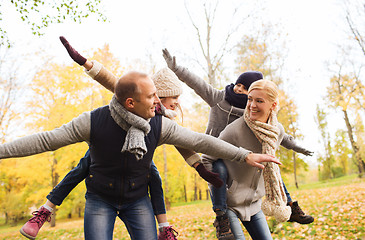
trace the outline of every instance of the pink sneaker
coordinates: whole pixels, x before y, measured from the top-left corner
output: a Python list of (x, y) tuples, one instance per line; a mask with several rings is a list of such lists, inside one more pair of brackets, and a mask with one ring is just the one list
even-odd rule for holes
[(20, 233), (24, 236), (28, 238), (33, 240), (36, 239), (38, 232), (45, 222), (46, 221), (50, 222), (51, 218), (51, 212), (42, 206), (39, 210), (32, 213), (34, 216), (27, 221), (20, 230)]
[[(160, 232), (159, 237), (158, 235), (158, 240), (177, 240), (178, 232), (175, 230), (170, 226), (166, 227), (163, 227), (163, 232)], [(175, 234), (176, 232), (176, 236)]]

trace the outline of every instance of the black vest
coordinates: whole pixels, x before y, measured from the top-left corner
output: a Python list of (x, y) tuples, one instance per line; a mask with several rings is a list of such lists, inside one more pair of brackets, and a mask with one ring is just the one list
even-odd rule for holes
[(91, 112), (90, 154), (91, 162), (89, 175), (86, 179), (87, 191), (97, 194), (110, 203), (121, 204), (134, 201), (148, 194), (148, 184), (150, 176), (150, 169), (152, 158), (160, 137), (162, 118), (161, 116), (156, 116), (150, 119), (151, 130), (145, 138), (145, 142), (147, 147), (147, 152), (141, 160), (137, 161), (134, 155), (128, 152), (121, 153), (121, 151), (127, 132), (117, 125), (111, 116), (109, 106), (104, 106)]

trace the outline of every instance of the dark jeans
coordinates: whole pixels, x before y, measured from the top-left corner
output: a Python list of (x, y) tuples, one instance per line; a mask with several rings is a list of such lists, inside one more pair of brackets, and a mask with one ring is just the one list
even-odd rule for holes
[[(223, 186), (219, 188), (215, 188), (214, 186), (210, 186), (210, 191), (211, 199), (213, 207), (213, 211), (217, 211), (218, 210), (226, 212), (227, 208), (226, 201), (226, 194), (227, 186), (224, 184)], [(223, 160), (219, 159), (213, 163), (213, 172), (218, 173), (223, 182), (227, 182), (228, 173), (227, 170), (226, 166), (223, 161)], [(292, 201), (290, 194), (287, 189), (284, 183), (283, 181), (283, 183), (284, 189), (287, 197), (287, 201), (288, 203)]]
[(57, 206), (61, 205), (63, 201), (74, 188), (82, 181), (88, 176), (90, 164), (91, 162), (89, 150), (87, 150), (87, 151), (83, 158), (81, 158), (77, 166), (70, 171), (62, 180), (61, 182), (57, 184), (47, 196), (47, 199)]
[[(61, 205), (63, 201), (72, 190), (82, 181), (87, 177), (89, 173), (89, 169), (91, 162), (89, 150), (88, 150), (83, 158), (81, 158), (77, 166), (70, 171), (62, 180), (59, 184), (57, 184), (47, 196), (47, 199), (57, 206)], [(166, 213), (162, 183), (161, 178), (157, 169), (157, 168), (152, 160), (151, 169), (151, 178), (149, 184), (151, 199), (152, 204), (155, 215)]]
[(162, 181), (158, 170), (156, 166), (152, 160), (151, 169), (151, 177), (149, 183), (149, 190), (152, 204), (154, 213), (155, 215), (164, 214), (166, 213), (166, 211), (164, 199), (164, 195), (162, 185)]

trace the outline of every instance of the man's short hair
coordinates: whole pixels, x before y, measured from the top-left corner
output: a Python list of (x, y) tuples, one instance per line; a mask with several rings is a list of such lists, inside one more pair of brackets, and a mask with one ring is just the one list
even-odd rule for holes
[(118, 101), (123, 104), (127, 98), (132, 98), (138, 101), (139, 99), (139, 94), (141, 93), (141, 89), (139, 88), (138, 81), (141, 79), (147, 78), (148, 76), (147, 74), (135, 71), (131, 71), (123, 75), (117, 82), (115, 86), (115, 90), (114, 92)]

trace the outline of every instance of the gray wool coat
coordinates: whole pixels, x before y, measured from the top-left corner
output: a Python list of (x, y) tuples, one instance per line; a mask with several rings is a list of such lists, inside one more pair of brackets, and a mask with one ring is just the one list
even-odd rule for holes
[[(265, 190), (262, 170), (244, 163), (237, 163), (227, 160), (223, 160), (227, 168), (228, 173), (227, 186), (228, 186), (227, 193), (227, 207), (235, 212), (242, 221), (250, 221), (251, 217), (252, 216), (261, 210), (261, 199), (265, 194)], [(242, 147), (255, 153), (262, 153), (262, 145), (248, 126), (244, 120), (243, 116), (226, 127), (220, 134), (219, 138), (236, 146)], [(276, 149), (279, 147), (284, 138), (284, 128), (280, 123), (278, 126), (280, 131), (276, 145)], [(204, 155), (205, 165), (211, 165), (213, 161), (218, 159), (215, 157)]]

